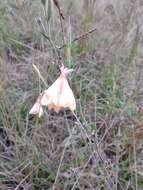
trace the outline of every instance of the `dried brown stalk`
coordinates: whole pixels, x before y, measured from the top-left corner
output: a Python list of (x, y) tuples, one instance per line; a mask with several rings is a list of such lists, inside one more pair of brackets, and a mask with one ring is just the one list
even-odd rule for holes
[[(95, 29), (97, 28), (94, 28), (90, 30), (74, 38), (71, 42), (72, 43), (73, 43), (83, 38), (87, 37), (87, 36), (97, 30)], [(61, 45), (63, 46), (58, 47), (58, 49), (61, 49), (65, 47), (66, 46), (68, 45), (66, 44)]]
[(57, 0), (53, 0), (53, 1), (59, 12), (61, 18), (64, 20), (64, 17), (58, 2)]

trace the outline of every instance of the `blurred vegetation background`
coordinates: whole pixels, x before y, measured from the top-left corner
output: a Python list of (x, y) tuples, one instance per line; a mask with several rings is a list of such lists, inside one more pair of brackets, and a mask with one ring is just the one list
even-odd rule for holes
[[(143, 184), (143, 105), (143, 27), (142, 23), (143, 17), (143, 0), (69, 0), (0, 0), (0, 190), (99, 190), (143, 190)], [(44, 110), (44, 116), (40, 119), (35, 116), (29, 116), (29, 111), (34, 103), (39, 93), (52, 84), (59, 75), (57, 51), (55, 51), (65, 43), (65, 47), (60, 49), (61, 61), (66, 66), (74, 69), (74, 72), (68, 77), (70, 85), (73, 90), (76, 100), (77, 108), (74, 116), (69, 110), (62, 110), (58, 114), (53, 111)], [(72, 43), (72, 40), (78, 36), (87, 32), (95, 27), (97, 29), (93, 32), (84, 37)], [(32, 64), (36, 65), (45, 81), (46, 85), (42, 82), (33, 68)]]

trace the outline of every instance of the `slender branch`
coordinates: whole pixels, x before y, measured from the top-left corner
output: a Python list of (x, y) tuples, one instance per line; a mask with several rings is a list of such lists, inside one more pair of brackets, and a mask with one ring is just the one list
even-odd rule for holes
[(59, 4), (57, 0), (53, 0), (53, 1), (59, 12), (60, 17), (64, 20), (65, 19), (61, 10)]
[[(90, 34), (97, 30), (98, 29), (94, 28), (90, 30), (74, 38), (71, 42), (72, 43), (73, 43), (81, 39), (86, 37)], [(65, 47), (66, 46), (68, 45), (66, 44), (61, 45), (63, 46), (58, 47), (58, 49), (61, 49)]]
[(64, 30), (64, 26), (63, 22), (65, 19), (62, 12), (58, 1), (57, 0), (53, 0), (54, 3), (58, 10), (60, 18), (61, 30), (62, 34), (62, 38), (63, 44), (65, 43)]

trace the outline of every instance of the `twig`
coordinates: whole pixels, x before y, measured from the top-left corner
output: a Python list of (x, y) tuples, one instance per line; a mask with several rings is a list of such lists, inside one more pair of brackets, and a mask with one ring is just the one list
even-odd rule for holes
[(59, 70), (61, 66), (63, 66), (61, 53), (58, 48), (57, 51), (57, 56), (59, 68)]
[[(90, 30), (74, 38), (71, 42), (72, 43), (73, 43), (81, 39), (86, 37), (90, 34), (97, 30), (98, 29), (94, 28)], [(67, 44), (63, 44), (62, 46), (56, 48), (60, 49), (65, 48), (63, 47), (67, 46)]]
[(60, 18), (61, 29), (62, 35), (63, 45), (65, 42), (64, 31), (64, 27), (63, 22), (64, 18), (63, 14), (59, 5), (59, 2), (57, 0), (53, 0), (54, 3), (58, 10)]
[(64, 17), (59, 5), (59, 4), (57, 0), (53, 0), (53, 1), (59, 12), (61, 18), (64, 20)]

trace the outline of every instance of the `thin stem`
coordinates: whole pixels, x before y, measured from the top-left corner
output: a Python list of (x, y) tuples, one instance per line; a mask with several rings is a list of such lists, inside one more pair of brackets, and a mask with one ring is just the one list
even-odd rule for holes
[(60, 170), (64, 156), (66, 148), (66, 147), (65, 145), (61, 156), (61, 157), (60, 161), (57, 172), (55, 180), (53, 185), (52, 190), (55, 190), (56, 189), (56, 185), (60, 172)]
[[(97, 30), (98, 29), (94, 28), (90, 30), (74, 38), (71, 42), (72, 43), (73, 43), (81, 39), (86, 37), (90, 34)], [(58, 47), (58, 49), (61, 49), (65, 47), (66, 46), (68, 45), (66, 44), (61, 45), (63, 46)]]
[(39, 79), (41, 79), (45, 86), (47, 87), (47, 85), (44, 79), (39, 70), (35, 64), (33, 64), (33, 68), (34, 68), (38, 75)]
[(59, 5), (59, 2), (57, 0), (53, 0), (54, 3), (58, 10), (60, 18), (61, 29), (62, 33), (62, 37), (63, 45), (65, 42), (64, 30), (64, 26), (63, 22), (64, 18), (63, 14)]
[(136, 143), (135, 132), (135, 128), (133, 124), (133, 148), (134, 160), (135, 174), (135, 190), (137, 190), (137, 185), (138, 187), (137, 183), (138, 185), (138, 179), (136, 169), (137, 171), (137, 161), (136, 157), (137, 159), (136, 150)]

